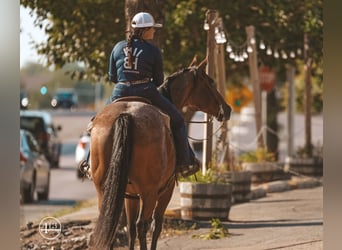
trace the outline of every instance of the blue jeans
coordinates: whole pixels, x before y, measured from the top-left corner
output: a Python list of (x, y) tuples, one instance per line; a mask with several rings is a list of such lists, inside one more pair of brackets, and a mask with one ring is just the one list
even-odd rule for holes
[(151, 81), (147, 83), (133, 85), (129, 85), (121, 83), (117, 83), (114, 88), (112, 93), (111, 100), (112, 101), (121, 97), (130, 96), (136, 96), (143, 97), (150, 100), (154, 106), (158, 107), (162, 111), (169, 115), (171, 128), (175, 144), (176, 154), (176, 165), (194, 165), (194, 154), (188, 142), (185, 124), (182, 116), (172, 103), (165, 97), (159, 93), (156, 87)]

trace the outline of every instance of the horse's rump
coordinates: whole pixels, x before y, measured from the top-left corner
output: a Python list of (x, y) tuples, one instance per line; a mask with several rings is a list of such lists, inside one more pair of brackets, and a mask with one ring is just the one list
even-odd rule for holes
[[(99, 112), (93, 122), (93, 128), (91, 134), (91, 148), (92, 156), (91, 160), (92, 174), (96, 174), (103, 175), (103, 170), (107, 169), (111, 154), (111, 148), (113, 140), (112, 131), (112, 127), (117, 117), (122, 113), (129, 113), (133, 119), (133, 140), (132, 156), (129, 177), (130, 184), (127, 187), (127, 192), (132, 193), (151, 192), (148, 187), (155, 188), (155, 184), (160, 182), (160, 188), (163, 188), (163, 183), (174, 174), (175, 160), (174, 146), (170, 129), (169, 118), (155, 107), (151, 105), (139, 102), (121, 102), (108, 104), (101, 112)], [(103, 178), (97, 178), (100, 182)], [(145, 188), (142, 191), (140, 187)]]

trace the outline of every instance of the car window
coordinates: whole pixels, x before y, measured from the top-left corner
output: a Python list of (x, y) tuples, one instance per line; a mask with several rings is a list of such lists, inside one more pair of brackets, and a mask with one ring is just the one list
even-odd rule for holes
[(40, 133), (45, 131), (46, 130), (44, 122), (42, 119), (43, 118), (35, 117), (21, 117), (20, 120), (20, 127), (21, 129), (25, 129), (29, 131), (35, 135), (33, 136), (37, 136)]
[(31, 151), (35, 152), (39, 152), (39, 147), (36, 141), (31, 134), (26, 134), (27, 141), (30, 149), (31, 149)]
[(27, 133), (22, 133), (21, 136), (21, 148), (25, 151), (29, 150), (30, 151), (35, 152), (39, 152), (39, 147), (36, 141), (32, 136), (31, 134)]

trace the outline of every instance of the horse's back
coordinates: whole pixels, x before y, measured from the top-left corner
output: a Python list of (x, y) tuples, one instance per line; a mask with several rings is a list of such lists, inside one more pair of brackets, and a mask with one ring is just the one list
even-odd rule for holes
[(146, 191), (151, 183), (162, 183), (174, 173), (175, 160), (175, 156), (172, 137), (169, 126), (169, 120), (167, 116), (159, 111), (156, 107), (145, 103), (132, 101), (134, 102), (122, 102), (112, 103), (99, 112), (93, 122), (93, 128), (91, 134), (91, 151), (97, 151), (91, 156), (95, 155), (96, 159), (92, 160), (92, 166), (94, 163), (94, 168), (98, 168), (105, 169), (110, 161), (113, 138), (112, 127), (117, 117), (122, 113), (127, 113), (131, 115), (133, 119), (133, 143), (131, 163), (129, 175), (130, 185), (128, 185), (128, 191), (138, 193), (140, 192), (139, 187), (144, 187)]

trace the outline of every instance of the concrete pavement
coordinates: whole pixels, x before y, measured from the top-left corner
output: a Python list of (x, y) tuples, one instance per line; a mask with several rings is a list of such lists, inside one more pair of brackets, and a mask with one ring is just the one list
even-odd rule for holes
[[(323, 249), (323, 192), (322, 179), (318, 179), (306, 177), (294, 177), (290, 180), (270, 182), (265, 184), (252, 187), (252, 201), (232, 206), (229, 215), (229, 221), (221, 223), (228, 229), (230, 236), (214, 240), (207, 240), (195, 238), (193, 236), (207, 235), (211, 229), (210, 223), (206, 221), (197, 221), (198, 229), (187, 231), (182, 231), (167, 237), (161, 237), (158, 243), (158, 249), (163, 250), (175, 249), (186, 250), (209, 249), (214, 250), (231, 249), (244, 250), (248, 249), (253, 250), (287, 249), (302, 250), (316, 250)], [(98, 215), (96, 201), (94, 199), (94, 205), (90, 207), (84, 208), (77, 212), (60, 217), (62, 223), (69, 220), (90, 219), (95, 221)], [(165, 216), (175, 218), (179, 217), (180, 209), (179, 187), (176, 187)]]
[[(302, 180), (291, 180), (291, 184), (297, 183), (292, 189), (283, 182), (268, 183), (268, 187), (272, 192), (267, 192), (265, 197), (257, 198), (247, 203), (232, 206), (229, 215), (229, 222), (221, 222), (229, 231), (230, 237), (213, 240), (194, 239), (193, 236), (200, 235), (205, 235), (209, 233), (210, 227), (209, 223), (201, 223), (200, 229), (192, 231), (184, 235), (172, 238), (159, 239), (158, 249), (162, 250), (171, 249), (193, 250), (201, 249), (222, 250), (220, 249), (255, 250), (277, 249), (314, 250), (323, 249), (323, 187), (315, 180), (306, 179)], [(254, 189), (261, 195), (260, 187)], [(279, 187), (283, 187), (282, 191)]]

